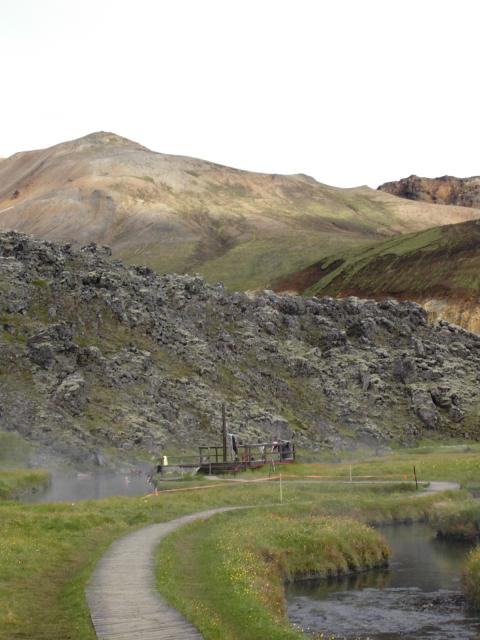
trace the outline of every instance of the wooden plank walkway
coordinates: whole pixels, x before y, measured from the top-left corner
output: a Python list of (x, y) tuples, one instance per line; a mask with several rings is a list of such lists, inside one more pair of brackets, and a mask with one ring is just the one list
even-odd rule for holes
[(148, 526), (121, 538), (112, 544), (99, 562), (86, 589), (86, 596), (98, 640), (199, 640), (203, 637), (198, 630), (184, 619), (182, 615), (161, 597), (156, 589), (154, 555), (158, 545), (163, 538), (181, 526), (199, 519), (206, 519), (214, 514), (235, 509), (231, 507), (208, 510), (192, 514), (163, 523)]

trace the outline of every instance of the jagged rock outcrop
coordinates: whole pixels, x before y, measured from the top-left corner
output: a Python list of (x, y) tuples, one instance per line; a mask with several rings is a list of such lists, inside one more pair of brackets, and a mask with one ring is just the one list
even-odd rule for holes
[(444, 176), (436, 178), (426, 178), (412, 175), (403, 179), (382, 184), (378, 189), (387, 193), (412, 200), (448, 205), (455, 205), (476, 208), (480, 207), (480, 177), (459, 178), (451, 176)]
[(381, 447), (391, 442), (411, 443), (422, 434), (479, 438), (480, 337), (445, 322), (428, 327), (425, 310), (413, 302), (403, 302), (282, 296), (267, 290), (253, 297), (242, 293), (227, 294), (221, 284), (209, 285), (200, 276), (158, 275), (146, 267), (125, 265), (109, 258), (109, 250), (91, 244), (81, 249), (40, 241), (16, 232), (0, 233), (0, 426), (46, 446), (77, 462), (94, 461), (117, 453), (155, 455), (163, 448), (193, 449), (199, 444), (219, 441), (221, 404), (226, 403), (229, 429), (243, 439), (259, 439), (290, 435), (295, 430), (299, 445), (313, 449), (356, 447), (360, 442)]

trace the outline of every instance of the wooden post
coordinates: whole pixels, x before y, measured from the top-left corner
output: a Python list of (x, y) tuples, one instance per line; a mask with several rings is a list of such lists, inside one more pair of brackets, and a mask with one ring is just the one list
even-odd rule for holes
[(414, 465), (413, 469), (414, 473), (414, 477), (416, 485), (416, 489), (418, 490), (418, 482), (416, 473), (416, 469)]
[(227, 440), (226, 421), (225, 408), (225, 404), (222, 404), (222, 426), (223, 448), (223, 462), (227, 462)]

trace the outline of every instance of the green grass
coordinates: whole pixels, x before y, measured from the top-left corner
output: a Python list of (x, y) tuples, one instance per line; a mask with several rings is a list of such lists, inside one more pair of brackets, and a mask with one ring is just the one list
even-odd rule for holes
[(38, 640), (93, 640), (95, 636), (92, 630), (84, 598), (84, 589), (87, 578), (95, 563), (111, 541), (123, 533), (148, 523), (168, 520), (177, 516), (213, 505), (248, 503), (255, 499), (265, 502), (272, 499), (272, 487), (266, 487), (253, 495), (250, 488), (234, 487), (220, 490), (162, 495), (158, 498), (114, 498), (105, 500), (43, 505), (24, 505), (10, 502), (0, 503), (0, 639), (31, 638)]
[[(407, 451), (398, 451), (387, 457), (333, 464), (297, 464), (280, 467), (287, 507), (250, 513), (223, 514), (205, 525), (194, 524), (178, 532), (160, 548), (157, 566), (159, 585), (163, 594), (200, 628), (206, 639), (296, 638), (300, 636), (288, 625), (283, 604), (283, 581), (307, 574), (325, 575), (359, 569), (362, 565), (350, 548), (344, 556), (343, 539), (370, 551), (379, 549), (378, 544), (366, 545), (362, 529), (356, 529), (360, 522), (378, 524), (421, 520), (428, 521), (434, 529), (462, 537), (480, 524), (480, 509), (465, 490), (412, 500), (414, 464), (422, 480), (450, 480), (471, 486), (480, 473), (479, 446), (429, 446)], [(396, 480), (396, 483), (379, 485), (340, 483), (316, 484), (314, 476), (346, 481), (351, 470), (359, 479), (368, 476)], [(336, 530), (336, 535), (320, 541), (319, 521), (323, 529)], [(346, 518), (354, 518), (348, 538), (340, 533)], [(300, 477), (311, 483), (302, 485), (300, 501), (296, 482)], [(262, 471), (248, 474), (258, 478)], [(247, 628), (239, 621), (249, 619)], [(373, 554), (369, 564), (376, 564)]]
[(197, 244), (187, 240), (183, 242), (177, 240), (159, 245), (145, 245), (134, 250), (123, 250), (115, 255), (129, 263), (144, 263), (160, 273), (168, 272), (187, 273), (198, 272), (210, 282), (222, 281), (229, 291), (270, 287), (279, 276), (299, 270), (329, 254), (333, 250), (342, 250), (353, 245), (357, 246), (365, 241), (362, 235), (354, 233), (340, 237), (332, 233), (310, 231), (306, 232), (299, 230), (287, 237), (280, 237), (272, 239), (260, 238), (253, 238), (236, 243), (224, 253), (212, 254), (199, 259), (196, 252)]
[(480, 547), (476, 547), (469, 555), (467, 559), (463, 574), (463, 586), (467, 600), (471, 607), (475, 609), (480, 609)]
[(235, 246), (224, 255), (212, 258), (196, 268), (208, 281), (214, 282), (221, 280), (229, 290), (242, 290), (271, 287), (277, 278), (292, 272), (300, 270), (338, 248), (344, 250), (345, 246), (357, 245), (365, 240), (360, 236), (356, 235), (339, 237), (331, 233), (310, 231), (306, 233), (297, 231), (287, 238), (263, 239), (255, 239), (240, 243)]
[[(447, 539), (478, 543), (480, 539), (480, 503), (472, 498), (462, 501), (447, 502), (437, 504), (433, 510), (431, 518), (431, 524), (439, 536)], [(476, 546), (469, 554), (464, 566), (462, 584), (468, 604), (474, 609), (480, 609), (480, 546)]]
[(218, 515), (206, 523), (192, 525), (169, 537), (160, 549), (157, 568), (158, 580), (162, 593), (198, 627), (205, 638), (223, 640), (268, 638), (273, 639), (301, 638), (302, 634), (291, 628), (285, 612), (283, 582), (293, 578), (336, 575), (385, 565), (388, 555), (388, 548), (377, 532), (360, 522), (346, 518), (333, 518), (289, 507), (285, 509), (259, 509), (254, 512), (235, 512)]
[[(253, 640), (257, 638), (301, 638), (288, 624), (284, 610), (283, 581), (301, 577), (326, 576), (356, 571), (383, 564), (386, 556), (386, 547), (376, 532), (365, 526), (365, 522), (386, 523), (428, 519), (439, 499), (438, 495), (413, 499), (405, 487), (387, 486), (372, 487), (357, 485), (347, 488), (339, 484), (311, 484), (301, 485), (284, 483), (285, 506), (222, 514), (205, 523), (195, 523), (178, 531), (164, 542), (158, 551), (157, 576), (161, 593), (191, 621), (198, 626), (207, 640)], [(448, 502), (459, 498), (453, 494), (443, 496), (442, 500)]]
[(336, 464), (299, 464), (292, 466), (286, 465), (281, 468), (285, 478), (295, 475), (306, 476), (310, 475), (327, 476), (334, 478), (348, 479), (351, 467), (353, 477), (359, 479), (366, 476), (374, 476), (379, 479), (407, 480), (413, 482), (413, 469), (415, 465), (418, 481), (440, 480), (456, 481), (468, 489), (471, 484), (477, 482), (480, 475), (480, 445), (473, 444), (468, 446), (442, 446), (421, 447), (413, 449), (401, 449), (387, 456), (370, 457), (364, 460), (353, 460)]
[[(162, 494), (157, 498), (115, 498), (88, 502), (36, 505), (23, 505), (10, 502), (0, 503), (0, 640), (11, 640), (15, 638), (34, 638), (38, 640), (93, 640), (94, 638), (85, 604), (83, 591), (90, 572), (103, 551), (113, 539), (134, 528), (153, 522), (165, 521), (184, 514), (216, 506), (243, 505), (265, 505), (278, 501), (278, 482), (248, 485), (232, 483), (219, 486), (206, 485), (206, 489), (188, 492)], [(327, 486), (294, 484), (284, 489), (285, 504), (321, 504), (325, 511), (347, 516), (369, 514), (369, 519), (396, 519), (424, 517), (435, 501), (430, 498), (413, 500), (403, 494), (382, 496), (382, 491), (373, 492), (361, 487), (357, 491), (346, 492), (338, 485)]]
[(115, 257), (121, 259), (128, 264), (144, 264), (155, 270), (158, 274), (169, 273), (184, 273), (187, 265), (191, 262), (192, 255), (195, 250), (196, 243), (189, 240), (180, 241), (173, 236), (171, 242), (167, 242), (155, 244), (146, 243), (138, 247), (120, 250), (115, 253)]

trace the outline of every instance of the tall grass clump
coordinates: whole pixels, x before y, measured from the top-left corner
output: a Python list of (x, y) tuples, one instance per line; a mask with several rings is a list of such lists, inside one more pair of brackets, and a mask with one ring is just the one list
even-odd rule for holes
[(463, 574), (463, 586), (466, 598), (470, 606), (475, 609), (480, 609), (480, 547), (478, 547), (472, 550), (467, 559)]
[(441, 537), (459, 540), (472, 541), (478, 540), (480, 536), (480, 503), (472, 498), (466, 498), (460, 501), (441, 502), (435, 506), (430, 517), (430, 524), (437, 531), (437, 535)]

